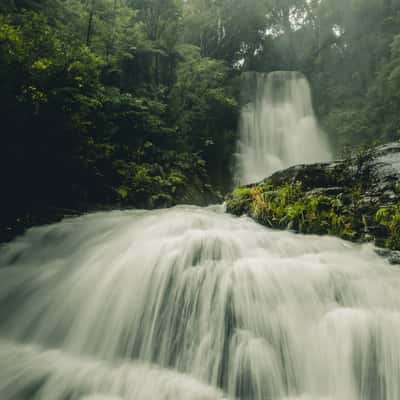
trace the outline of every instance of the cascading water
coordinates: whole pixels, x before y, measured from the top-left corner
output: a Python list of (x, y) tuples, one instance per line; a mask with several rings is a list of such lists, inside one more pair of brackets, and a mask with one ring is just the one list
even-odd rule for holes
[(371, 245), (359, 246), (330, 237), (304, 236), (268, 230), (245, 218), (237, 218), (224, 214), (220, 207), (209, 208), (179, 207), (162, 211), (125, 211), (93, 214), (30, 230), (26, 235), (3, 247), (0, 253), (0, 400), (211, 400), (223, 398), (249, 400), (396, 400), (400, 398), (400, 272), (376, 255)]
[[(312, 105), (310, 86), (304, 75), (299, 72), (279, 71), (269, 74), (255, 73), (245, 73), (243, 79), (243, 90), (246, 104), (242, 110), (240, 124), (240, 135), (237, 164), (236, 179), (238, 184), (244, 184), (253, 183), (261, 180), (278, 170), (297, 164), (328, 161), (332, 158), (324, 132), (319, 128)], [(250, 87), (251, 96), (245, 96)]]

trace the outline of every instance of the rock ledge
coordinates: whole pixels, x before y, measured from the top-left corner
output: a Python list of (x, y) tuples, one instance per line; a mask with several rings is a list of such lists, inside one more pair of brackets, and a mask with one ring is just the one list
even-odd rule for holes
[(321, 163), (309, 165), (300, 165), (278, 172), (261, 182), (243, 187), (237, 189), (227, 197), (227, 211), (235, 215), (248, 215), (260, 223), (273, 228), (288, 229), (301, 233), (320, 234), (329, 234), (353, 241), (362, 242), (374, 241), (377, 246), (394, 250), (400, 250), (400, 143), (395, 142), (362, 152), (351, 158), (330, 163)]

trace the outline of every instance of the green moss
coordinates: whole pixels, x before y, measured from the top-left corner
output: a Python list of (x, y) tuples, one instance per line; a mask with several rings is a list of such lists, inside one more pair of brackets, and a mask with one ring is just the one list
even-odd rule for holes
[(227, 202), (227, 207), (229, 212), (233, 214), (238, 215), (248, 214), (252, 200), (252, 192), (253, 188), (248, 187), (236, 188), (233, 193), (228, 197)]
[[(256, 186), (236, 189), (228, 200), (228, 211), (238, 215), (245, 213), (249, 215), (261, 224), (274, 228), (285, 229), (291, 229), (297, 232), (309, 234), (326, 234), (338, 236), (345, 239), (354, 240), (358, 235), (358, 228), (361, 224), (360, 219), (353, 211), (351, 205), (346, 205), (339, 196), (327, 196), (318, 194), (312, 195), (305, 193), (300, 182), (293, 182), (275, 188), (269, 183), (264, 183)], [(351, 199), (346, 199), (351, 203)]]
[(237, 198), (246, 197), (252, 193), (253, 188), (249, 187), (241, 187), (236, 189), (235, 189), (233, 193), (233, 197)]

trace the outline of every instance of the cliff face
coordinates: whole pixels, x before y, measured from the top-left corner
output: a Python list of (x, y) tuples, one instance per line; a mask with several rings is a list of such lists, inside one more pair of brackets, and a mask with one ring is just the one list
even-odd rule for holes
[(323, 163), (297, 166), (278, 172), (261, 182), (237, 189), (227, 197), (227, 211), (236, 215), (248, 215), (260, 223), (273, 228), (290, 229), (296, 232), (310, 234), (327, 234), (358, 242), (374, 241), (378, 246), (394, 250), (400, 250), (400, 143), (395, 142), (363, 152), (351, 158), (331, 163)]

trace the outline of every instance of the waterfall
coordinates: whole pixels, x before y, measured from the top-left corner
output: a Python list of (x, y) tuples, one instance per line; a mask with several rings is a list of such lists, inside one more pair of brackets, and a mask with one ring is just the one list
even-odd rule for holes
[(305, 236), (265, 229), (247, 218), (236, 218), (223, 213), (221, 208), (178, 207), (169, 210), (153, 211), (118, 211), (92, 214), (29, 230), (27, 234), (2, 247), (0, 253), (0, 399), (5, 400), (212, 400), (220, 399), (271, 400), (395, 400), (400, 398), (400, 275), (398, 269), (376, 255), (372, 246), (351, 244), (332, 237)]
[(331, 160), (331, 155), (326, 136), (319, 127), (315, 116), (312, 104), (310, 86), (304, 75), (299, 72), (278, 71), (267, 74), (257, 73), (245, 73), (243, 79), (242, 96), (246, 104), (242, 109), (240, 121), (240, 138), (238, 146), (238, 154), (236, 179), (239, 184), (245, 184), (257, 182), (267, 177), (276, 171), (298, 164), (310, 163)]

